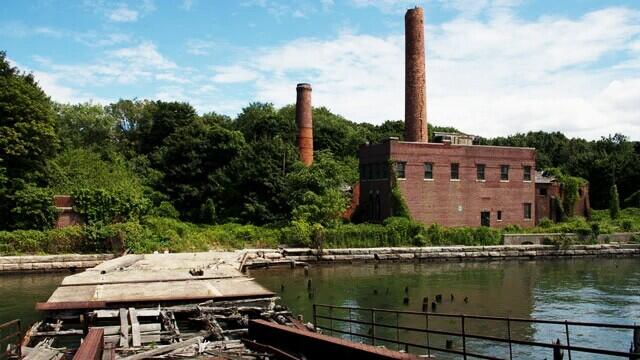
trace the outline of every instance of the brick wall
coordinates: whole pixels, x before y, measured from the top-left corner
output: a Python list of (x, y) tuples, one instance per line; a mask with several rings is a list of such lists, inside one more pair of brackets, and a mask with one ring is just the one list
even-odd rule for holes
[[(535, 165), (535, 149), (525, 148), (453, 145), (437, 143), (420, 143), (402, 142), (393, 140), (377, 145), (361, 147), (360, 158), (361, 166), (387, 159), (406, 162), (406, 178), (398, 181), (413, 218), (425, 224), (437, 223), (446, 226), (480, 226), (481, 211), (490, 211), (490, 226), (501, 227), (512, 224), (530, 228), (535, 222), (535, 185), (533, 181)], [(365, 180), (361, 179), (361, 204), (366, 203), (368, 193), (378, 191), (386, 198), (382, 200), (382, 217), (390, 216), (389, 180)], [(433, 163), (433, 180), (424, 180), (424, 162)], [(450, 163), (459, 163), (459, 181), (450, 180)], [(476, 164), (485, 164), (485, 181), (476, 180)], [(500, 165), (509, 165), (509, 181), (500, 181)], [(523, 166), (531, 166), (531, 181), (523, 181)], [(524, 219), (524, 203), (531, 203), (531, 219)], [(502, 221), (497, 220), (497, 211), (502, 211)]]

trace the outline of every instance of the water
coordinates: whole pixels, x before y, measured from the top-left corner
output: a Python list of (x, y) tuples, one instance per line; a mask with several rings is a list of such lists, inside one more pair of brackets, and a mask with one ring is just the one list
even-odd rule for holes
[[(640, 322), (640, 259), (623, 259), (591, 259), (485, 262), (403, 264), (312, 266), (309, 273), (315, 293), (314, 299), (309, 299), (306, 278), (302, 269), (291, 270), (287, 268), (251, 271), (251, 275), (268, 288), (278, 293), (295, 314), (303, 314), (306, 321), (312, 321), (312, 303), (422, 311), (422, 298), (428, 296), (431, 303), (435, 294), (443, 294), (443, 302), (437, 306), (437, 312), (547, 319), (588, 321), (631, 324)], [(23, 327), (39, 319), (39, 314), (33, 310), (36, 302), (45, 301), (67, 274), (0, 275), (0, 323), (17, 318), (23, 319)], [(594, 330), (580, 332), (570, 328), (572, 345), (601, 346), (622, 351), (628, 350), (631, 338), (629, 331), (608, 331)], [(514, 338), (546, 342), (561, 338), (564, 344), (564, 330), (556, 326), (514, 324), (511, 329)], [(474, 322), (470, 319), (466, 325), (470, 332), (487, 335), (502, 336), (507, 333), (504, 324)], [(508, 349), (505, 345), (495, 346), (469, 341), (467, 349), (501, 357), (508, 356)], [(514, 358), (535, 359), (552, 358), (548, 349), (532, 352), (530, 348), (513, 346)], [(459, 323), (433, 320), (429, 327), (459, 331)], [(424, 327), (422, 320), (400, 318), (400, 325)], [(572, 353), (572, 359), (598, 359), (606, 357)], [(431, 345), (444, 347), (444, 337), (432, 336)], [(410, 305), (403, 305), (405, 287), (409, 287)], [(395, 338), (395, 332), (378, 332), (376, 336)], [(353, 314), (355, 318), (370, 321), (370, 314)], [(412, 342), (426, 341), (422, 335), (410, 337)], [(438, 358), (452, 358), (438, 353)], [(367, 330), (354, 328), (363, 334)], [(451, 303), (450, 294), (454, 294), (455, 298)], [(281, 294), (281, 284), (286, 289)], [(462, 300), (468, 296), (468, 304)], [(457, 340), (453, 346), (461, 346)], [(387, 323), (396, 319), (387, 318)]]
[[(449, 263), (341, 265), (311, 267), (309, 273), (315, 298), (309, 299), (306, 279), (302, 269), (275, 269), (251, 271), (251, 275), (268, 288), (278, 293), (295, 314), (303, 314), (306, 321), (312, 321), (312, 303), (416, 311), (422, 311), (423, 297), (428, 297), (431, 304), (436, 294), (443, 294), (443, 302), (437, 305), (437, 313), (456, 313), (527, 318), (632, 324), (640, 322), (640, 264), (637, 258), (622, 259), (590, 259), (515, 261), (484, 263)], [(631, 339), (631, 331), (570, 327), (572, 346), (597, 346), (620, 351), (628, 351)], [(555, 325), (511, 324), (513, 338), (547, 343), (558, 338), (565, 344), (564, 326)], [(471, 333), (504, 337), (507, 331), (505, 323), (467, 320), (466, 329)], [(490, 344), (479, 341), (467, 341), (467, 350), (508, 358), (509, 346)], [(514, 358), (540, 359), (553, 357), (549, 350), (513, 345)], [(431, 320), (430, 328), (460, 332), (460, 321)], [(424, 319), (400, 317), (400, 326), (425, 327)], [(401, 337), (407, 337), (413, 342), (426, 343), (425, 334), (402, 333)], [(431, 345), (444, 348), (445, 336), (430, 336)], [(599, 355), (580, 354), (573, 352), (572, 359), (599, 359), (607, 357)], [(354, 319), (371, 321), (371, 313), (352, 313)], [(378, 317), (375, 322), (396, 323), (395, 316), (386, 319)], [(354, 327), (350, 329), (367, 335), (368, 326)], [(405, 287), (409, 288), (410, 305), (404, 305)], [(394, 330), (385, 332), (381, 337), (396, 338)], [(334, 317), (348, 317), (348, 312), (334, 313)], [(454, 346), (460, 348), (462, 341), (454, 340)], [(439, 352), (438, 358), (453, 358)], [(410, 352), (425, 353), (411, 347)], [(376, 336), (381, 336), (382, 330), (377, 330)], [(349, 330), (348, 325), (342, 325), (344, 330)], [(392, 349), (396, 345), (385, 344)], [(452, 293), (455, 301), (449, 300)], [(462, 301), (467, 296), (468, 303)]]

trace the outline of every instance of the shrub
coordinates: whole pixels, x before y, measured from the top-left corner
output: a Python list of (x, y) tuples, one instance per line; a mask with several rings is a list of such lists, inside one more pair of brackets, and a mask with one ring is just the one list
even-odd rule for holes
[(621, 221), (621, 225), (620, 226), (623, 231), (628, 232), (629, 232), (633, 231), (634, 227), (633, 221), (629, 220), (631, 219), (626, 219)]
[(46, 188), (42, 188), (29, 185), (24, 188), (16, 192), (14, 196), (15, 207), (11, 211), (16, 229), (31, 229), (44, 230), (52, 228), (57, 218), (57, 211), (53, 203), (53, 192)]
[(180, 216), (179, 212), (175, 208), (169, 201), (161, 201), (159, 205), (151, 210), (150, 214), (157, 217), (161, 217), (174, 219), (178, 219)]
[(543, 217), (545, 218), (540, 219), (538, 226), (542, 228), (549, 228), (553, 226), (554, 224), (549, 218)]

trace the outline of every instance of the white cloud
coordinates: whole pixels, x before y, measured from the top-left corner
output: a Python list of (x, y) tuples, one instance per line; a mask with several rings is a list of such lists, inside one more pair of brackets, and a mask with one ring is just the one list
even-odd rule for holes
[(188, 53), (195, 55), (208, 55), (210, 51), (214, 48), (216, 42), (206, 40), (196, 39), (189, 39), (186, 44), (186, 48)]
[[(518, 131), (541, 130), (560, 130), (572, 136), (595, 138), (618, 131), (640, 139), (640, 81), (628, 70), (631, 64), (640, 64), (638, 56), (627, 59), (624, 54), (634, 47), (640, 32), (640, 12), (622, 8), (610, 8), (588, 13), (577, 19), (558, 17), (544, 17), (531, 21), (520, 19), (508, 12), (512, 2), (492, 3), (487, 7), (504, 9), (484, 19), (462, 16), (438, 26), (427, 26), (427, 85), (429, 122), (453, 126), (465, 131), (485, 136), (507, 135)], [(257, 100), (283, 105), (295, 102), (295, 83), (311, 81), (314, 91), (314, 105), (324, 106), (353, 120), (379, 123), (388, 119), (402, 119), (404, 115), (404, 39), (402, 34), (379, 37), (344, 33), (330, 40), (299, 39), (275, 48), (258, 50), (250, 60), (234, 64), (231, 68), (252, 74)], [(598, 63), (604, 58), (613, 58), (616, 53), (625, 68)]]
[(222, 66), (214, 67), (214, 70), (216, 73), (212, 80), (218, 83), (238, 83), (250, 81), (255, 80), (258, 76), (257, 72), (251, 70), (241, 66), (234, 65), (230, 66)]
[(117, 50), (111, 53), (111, 56), (115, 58), (127, 61), (131, 66), (139, 69), (143, 69), (150, 66), (150, 67), (158, 69), (171, 69), (177, 67), (175, 63), (169, 60), (159, 53), (154, 43), (147, 41), (135, 47), (125, 48)]
[(107, 17), (114, 22), (133, 22), (137, 21), (138, 17), (138, 11), (130, 9), (125, 5), (118, 6), (118, 8), (111, 10)]
[(181, 7), (184, 10), (191, 10), (191, 9), (193, 5), (193, 0), (182, 0)]

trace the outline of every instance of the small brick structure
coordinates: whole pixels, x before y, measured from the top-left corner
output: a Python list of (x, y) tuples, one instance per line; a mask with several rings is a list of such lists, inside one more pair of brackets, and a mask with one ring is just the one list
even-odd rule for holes
[[(546, 176), (541, 172), (537, 172), (535, 177), (536, 185), (536, 223), (539, 223), (541, 219), (546, 218), (556, 222), (561, 220), (561, 215), (557, 206), (557, 201), (563, 202), (564, 196), (564, 192), (561, 183), (551, 176)], [(591, 210), (589, 198), (589, 184), (582, 184), (578, 190), (578, 197), (569, 216), (581, 216), (589, 218)]]
[(79, 225), (84, 225), (84, 220), (82, 216), (73, 210), (73, 198), (68, 195), (55, 195), (53, 199), (54, 205), (58, 211), (58, 218), (55, 225), (56, 228), (63, 228), (68, 226)]

